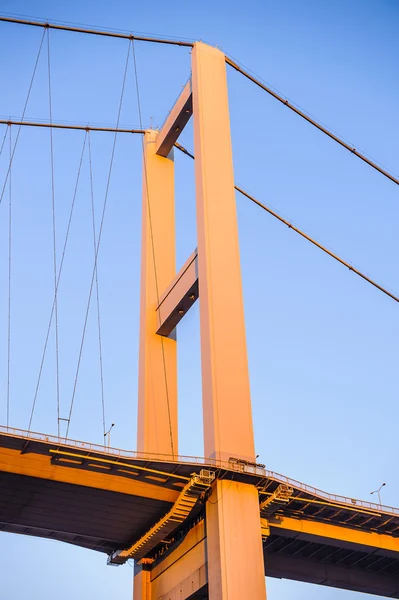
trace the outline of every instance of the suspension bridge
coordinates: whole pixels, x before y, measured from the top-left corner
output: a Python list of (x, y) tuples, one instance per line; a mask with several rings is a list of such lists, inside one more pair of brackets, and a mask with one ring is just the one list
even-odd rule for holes
[[(274, 98), (391, 183), (398, 185), (398, 178), (309, 116), (219, 50), (204, 43), (156, 38), (3, 17), (0, 22), (43, 29), (21, 118), (0, 120), (4, 129), (1, 150), (7, 158), (1, 200), (4, 215), (8, 215), (8, 298), (6, 422), (0, 429), (0, 531), (58, 540), (103, 553), (110, 567), (135, 559), (134, 600), (265, 599), (265, 575), (399, 598), (399, 509), (330, 494), (266, 469), (256, 456), (252, 420), (235, 199), (236, 191), (322, 252), (394, 302), (399, 298), (389, 289), (316, 240), (234, 181), (226, 71), (229, 67)], [(138, 415), (137, 448), (127, 451), (70, 438), (70, 430), (91, 308), (96, 311), (103, 437), (107, 437), (102, 366), (102, 339), (98, 265), (117, 135), (139, 135), (142, 141), (142, 213)], [(11, 426), (10, 377), (12, 331), (12, 198), (13, 166), (23, 128), (49, 128), (52, 205), (53, 295), (34, 397), (26, 430)], [(126, 40), (126, 59), (116, 127), (55, 122), (52, 115), (50, 31), (56, 29), (81, 35), (114, 37)], [(92, 229), (89, 291), (68, 410), (62, 406), (60, 396), (59, 315), (60, 289), (84, 158), (89, 166), (88, 194), (91, 199)], [(200, 298), (200, 316), (204, 457), (181, 456), (178, 440), (177, 357), (176, 327)], [(191, 73), (160, 129), (143, 128), (135, 42), (191, 48)], [(197, 247), (176, 274), (174, 154), (180, 152), (195, 161)], [(56, 130), (82, 130), (84, 137), (77, 166), (76, 179), (62, 245), (57, 238), (55, 200), (55, 157), (52, 133)], [(35, 433), (33, 425), (45, 361), (51, 339), (55, 347), (56, 434)], [(95, 131), (113, 136), (109, 169), (105, 176), (105, 198), (97, 219), (95, 215), (91, 137)], [(24, 119), (42, 54), (46, 54), (50, 116), (48, 122)], [(128, 67), (133, 63), (140, 127), (132, 129), (119, 126)], [(194, 153), (186, 149), (178, 140), (191, 119), (194, 131)]]

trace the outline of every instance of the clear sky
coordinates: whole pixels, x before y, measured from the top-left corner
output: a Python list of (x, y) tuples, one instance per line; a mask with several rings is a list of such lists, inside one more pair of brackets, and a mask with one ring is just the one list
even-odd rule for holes
[[(249, 361), (257, 453), (268, 468), (331, 492), (370, 501), (370, 492), (386, 481), (381, 498), (386, 505), (399, 506), (399, 483), (397, 475), (398, 359), (398, 305), (238, 195), (237, 199)], [(284, 0), (136, 2), (1, 0), (0, 12), (202, 41), (216, 45), (249, 68), (298, 105), (391, 170), (398, 173), (399, 85), (397, 70), (399, 55), (399, 6), (395, 0)], [(398, 188), (230, 69), (228, 75), (235, 174), (236, 182), (398, 295), (399, 291), (397, 222), (399, 215)], [(107, 424), (116, 423), (111, 440), (113, 446), (134, 450), (136, 429), (141, 171), (141, 151), (139, 137), (118, 137), (99, 261), (99, 275), (104, 347), (104, 379)], [(52, 300), (52, 247), (49, 130), (21, 130), (12, 172), (13, 220), (10, 425), (27, 428)], [(108, 568), (105, 556), (49, 541), (0, 533), (1, 599), (44, 598), (131, 599), (132, 567)], [(53, 121), (115, 125), (127, 49), (125, 41), (51, 31), (52, 103)], [(61, 416), (67, 416), (72, 395), (93, 257), (88, 159), (85, 152), (59, 299)], [(135, 43), (143, 126), (160, 126), (190, 73), (189, 49)], [(179, 325), (180, 453), (203, 455), (198, 306)], [(0, 22), (0, 118), (20, 117), (43, 30)], [(91, 311), (72, 415), (70, 437), (98, 442), (103, 440), (95, 313)], [(61, 253), (85, 133), (54, 132), (55, 193), (58, 261)], [(176, 155), (178, 268), (195, 247), (193, 163), (186, 156)], [(33, 420), (34, 431), (57, 433), (54, 339), (52, 332)], [(270, 599), (349, 599), (354, 593), (292, 582), (267, 579)], [(91, 134), (97, 225), (104, 196), (113, 139), (110, 134)], [(48, 120), (47, 55), (44, 45), (25, 118)], [(6, 424), (8, 292), (0, 297), (0, 423)], [(120, 124), (139, 128), (133, 65), (130, 60)], [(7, 290), (8, 188), (0, 208), (0, 273), (2, 289)], [(0, 187), (7, 171), (8, 140), (0, 162)], [(193, 150), (192, 129), (188, 126), (181, 143)]]

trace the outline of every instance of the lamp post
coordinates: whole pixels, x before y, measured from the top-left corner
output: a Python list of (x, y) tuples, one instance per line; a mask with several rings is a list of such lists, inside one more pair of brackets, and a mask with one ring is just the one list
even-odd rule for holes
[(104, 433), (104, 439), (107, 435), (107, 447), (110, 448), (110, 433), (112, 429), (115, 425), (116, 424), (112, 423), (108, 431)]
[(375, 493), (379, 494), (378, 495), (378, 499), (380, 507), (381, 505), (381, 503), (380, 492), (382, 488), (383, 487), (387, 484), (385, 482), (381, 484), (381, 486), (377, 490), (370, 492), (371, 495)]

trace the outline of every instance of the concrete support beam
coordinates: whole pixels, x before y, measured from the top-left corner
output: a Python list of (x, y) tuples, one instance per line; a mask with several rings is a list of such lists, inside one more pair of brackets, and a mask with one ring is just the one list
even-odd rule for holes
[(151, 587), (150, 574), (150, 566), (146, 564), (139, 564), (135, 563), (134, 568), (133, 591), (133, 600), (155, 600), (156, 597), (152, 595)]
[(197, 219), (198, 263), (200, 294), (200, 317), (205, 456), (227, 461), (232, 455), (255, 462), (255, 456), (244, 317), (234, 183), (228, 102), (225, 57), (223, 53), (216, 49), (201, 43), (195, 43), (192, 54), (192, 72)]
[(172, 600), (186, 600), (192, 597), (206, 585), (207, 581), (205, 528), (203, 520), (189, 531), (186, 536), (175, 550), (169, 554), (157, 565), (151, 570), (151, 591), (153, 599)]
[(207, 550), (208, 568), (208, 583), (210, 600), (241, 600), (245, 599), (258, 600), (265, 600), (266, 594), (263, 553), (259, 509), (258, 492), (254, 486), (226, 480), (217, 480), (214, 486), (213, 492), (206, 505)]
[(177, 364), (176, 341), (156, 334), (159, 325), (157, 310), (161, 291), (165, 289), (175, 275), (175, 235), (174, 212), (174, 169), (173, 156), (164, 158), (156, 154), (157, 131), (148, 130), (144, 137), (143, 190), (142, 211), (142, 238), (140, 328), (138, 419), (137, 451), (174, 455), (178, 455), (177, 412)]
[(172, 149), (180, 134), (189, 120), (192, 114), (192, 100), (191, 81), (188, 81), (177, 101), (173, 107), (159, 133), (156, 145), (156, 153), (161, 156), (167, 157)]
[(173, 330), (198, 298), (198, 254), (196, 249), (183, 266), (170, 285), (162, 295), (157, 309), (158, 313), (157, 323), (159, 324), (157, 332), (159, 335), (170, 336)]

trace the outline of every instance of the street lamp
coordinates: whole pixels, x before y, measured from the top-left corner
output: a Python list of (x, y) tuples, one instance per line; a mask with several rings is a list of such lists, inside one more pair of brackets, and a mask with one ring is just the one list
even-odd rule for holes
[(109, 449), (110, 445), (110, 433), (112, 429), (115, 425), (116, 424), (112, 423), (108, 431), (104, 433), (104, 439), (107, 435), (107, 446)]
[(382, 488), (383, 487), (387, 484), (386, 483), (382, 483), (378, 490), (377, 490), (370, 492), (371, 495), (375, 493), (379, 494), (378, 495), (378, 499), (380, 507), (381, 505), (381, 503), (380, 492)]

